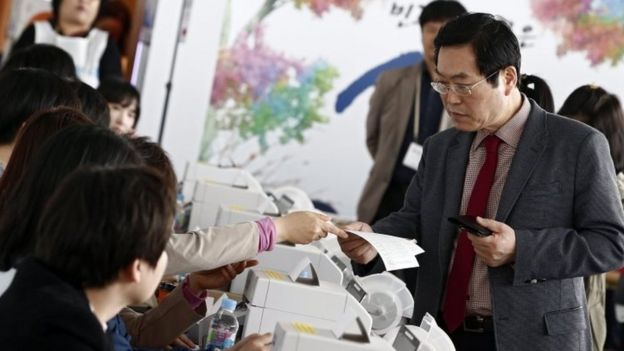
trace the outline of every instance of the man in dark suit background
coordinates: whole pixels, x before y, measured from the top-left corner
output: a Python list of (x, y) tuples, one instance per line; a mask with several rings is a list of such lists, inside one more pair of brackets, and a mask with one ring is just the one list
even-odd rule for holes
[[(433, 136), (426, 141), (418, 170), (409, 187), (403, 208), (379, 221), (371, 228), (363, 223), (352, 223), (351, 229), (368, 230), (416, 239), (426, 252), (419, 257), (420, 265), (416, 279), (408, 283), (415, 291), (414, 323), (427, 312), (435, 316), (451, 336), (458, 350), (589, 350), (591, 346), (582, 277), (621, 267), (624, 255), (624, 215), (618, 194), (607, 142), (600, 132), (571, 120), (546, 112), (518, 91), (521, 57), (518, 41), (507, 23), (491, 15), (477, 13), (462, 16), (446, 24), (435, 39), (436, 71), (432, 87), (439, 93), (455, 127)], [(340, 241), (342, 249), (354, 262), (355, 273), (364, 274), (384, 270), (383, 263), (372, 246), (355, 236)], [(493, 232), (491, 236), (479, 237), (459, 230), (446, 219), (461, 214), (478, 216), (478, 222)]]
[(466, 9), (458, 2), (453, 0), (434, 0), (424, 7), (419, 17), (423, 50), (423, 61), (407, 67), (385, 71), (378, 77), (370, 103), (366, 127), (366, 139), (367, 147), (374, 163), (360, 198), (357, 211), (359, 220), (371, 223), (397, 210), (402, 206), (405, 193), (411, 179), (415, 173), (415, 166), (406, 166), (403, 161), (412, 142), (421, 146), (426, 138), (449, 126), (448, 116), (444, 112), (440, 97), (431, 87), (431, 75), (435, 68), (433, 41), (439, 30), (447, 21), (465, 13)]

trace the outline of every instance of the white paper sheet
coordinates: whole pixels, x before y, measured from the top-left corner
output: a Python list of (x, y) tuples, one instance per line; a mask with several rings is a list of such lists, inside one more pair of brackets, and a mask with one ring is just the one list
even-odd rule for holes
[(384, 234), (366, 232), (354, 231), (349, 230), (348, 232), (361, 237), (372, 245), (376, 249), (384, 263), (387, 271), (418, 267), (419, 265), (415, 256), (425, 252), (422, 248), (417, 245), (415, 240), (406, 239)]

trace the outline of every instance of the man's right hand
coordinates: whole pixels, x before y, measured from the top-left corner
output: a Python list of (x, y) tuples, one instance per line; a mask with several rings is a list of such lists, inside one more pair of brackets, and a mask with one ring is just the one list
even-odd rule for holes
[(348, 238), (337, 238), (343, 252), (353, 261), (359, 264), (367, 264), (373, 260), (378, 254), (374, 247), (365, 240), (354, 234), (348, 233), (349, 230), (368, 232), (373, 232), (372, 228), (367, 224), (362, 222), (355, 222), (342, 227), (346, 232), (347, 230)]

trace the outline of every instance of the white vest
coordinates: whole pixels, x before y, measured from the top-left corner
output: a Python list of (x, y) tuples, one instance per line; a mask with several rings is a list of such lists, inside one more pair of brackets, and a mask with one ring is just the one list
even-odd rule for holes
[(89, 31), (87, 37), (74, 37), (64, 36), (56, 32), (48, 21), (38, 21), (34, 23), (35, 29), (35, 43), (48, 44), (56, 46), (66, 51), (73, 59), (77, 72), (78, 77), (84, 82), (95, 88), (99, 85), (99, 66), (108, 42), (108, 33), (95, 28)]

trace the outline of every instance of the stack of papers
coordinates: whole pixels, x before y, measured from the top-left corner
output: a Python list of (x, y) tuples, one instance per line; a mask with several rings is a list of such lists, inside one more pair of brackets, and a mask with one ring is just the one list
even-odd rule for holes
[(416, 240), (412, 239), (406, 239), (384, 234), (347, 230), (347, 232), (359, 236), (368, 242), (376, 249), (384, 263), (386, 270), (390, 271), (416, 267), (420, 267), (415, 256), (424, 253), (424, 250), (416, 244)]

